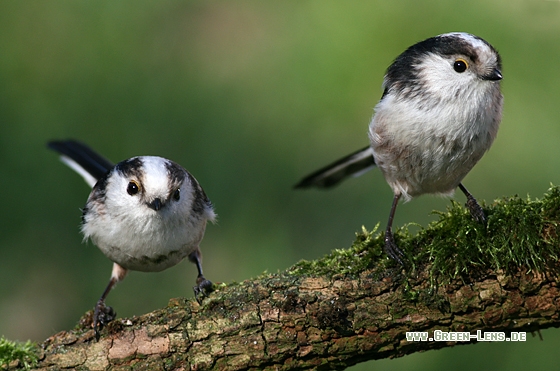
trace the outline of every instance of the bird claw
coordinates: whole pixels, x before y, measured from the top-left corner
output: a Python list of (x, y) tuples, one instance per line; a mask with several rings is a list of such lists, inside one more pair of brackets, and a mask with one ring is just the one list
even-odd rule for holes
[(100, 332), (104, 326), (105, 326), (116, 318), (116, 311), (111, 307), (105, 305), (104, 301), (101, 300), (97, 302), (94, 310), (93, 325), (95, 333), (96, 340), (99, 341), (100, 337)]
[(402, 258), (404, 258), (404, 254), (398, 247), (395, 241), (391, 230), (387, 228), (385, 235), (385, 244), (384, 249), (387, 255), (402, 266), (404, 266), (404, 262)]
[(479, 203), (478, 203), (474, 197), (470, 196), (471, 197), (467, 197), (466, 207), (468, 208), (473, 219), (477, 222), (481, 224), (486, 225), (487, 223), (487, 218), (482, 208)]
[(193, 287), (195, 298), (199, 304), (200, 304), (203, 298), (207, 296), (213, 291), (214, 291), (213, 287), (213, 283), (205, 278), (204, 276), (200, 275), (197, 279), (196, 284), (197, 282), (197, 285)]

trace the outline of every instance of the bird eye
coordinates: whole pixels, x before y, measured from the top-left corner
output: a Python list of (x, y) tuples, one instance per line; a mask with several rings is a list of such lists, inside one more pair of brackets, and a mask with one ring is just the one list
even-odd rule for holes
[(139, 191), (139, 184), (135, 181), (130, 181), (127, 187), (127, 193), (132, 196), (138, 193)]
[(173, 194), (173, 199), (177, 201), (181, 200), (180, 199), (180, 189), (177, 189)]
[(457, 59), (454, 63), (453, 67), (456, 72), (461, 73), (465, 71), (468, 67), (468, 63), (465, 60), (461, 59)]

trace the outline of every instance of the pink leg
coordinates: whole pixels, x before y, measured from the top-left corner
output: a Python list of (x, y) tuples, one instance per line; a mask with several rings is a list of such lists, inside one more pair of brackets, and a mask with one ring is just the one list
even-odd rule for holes
[(100, 336), (99, 332), (102, 328), (116, 317), (116, 312), (110, 307), (105, 305), (105, 300), (111, 290), (118, 282), (122, 281), (127, 274), (128, 270), (122, 267), (116, 263), (114, 263), (111, 277), (110, 281), (96, 305), (94, 310), (93, 327), (95, 331), (95, 336), (98, 341)]

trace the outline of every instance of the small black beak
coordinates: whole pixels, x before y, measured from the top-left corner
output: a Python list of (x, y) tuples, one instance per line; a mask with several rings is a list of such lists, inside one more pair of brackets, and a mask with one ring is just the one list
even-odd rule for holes
[(502, 79), (503, 77), (500, 70), (499, 69), (495, 69), (488, 74), (482, 76), (482, 78), (483, 80), (498, 81)]
[(152, 201), (153, 202), (147, 203), (147, 206), (156, 211), (159, 211), (164, 205), (160, 199), (158, 198), (157, 198)]

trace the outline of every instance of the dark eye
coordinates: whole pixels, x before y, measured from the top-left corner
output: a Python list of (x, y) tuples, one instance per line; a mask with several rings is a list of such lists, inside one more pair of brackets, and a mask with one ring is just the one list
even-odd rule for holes
[(177, 201), (180, 200), (180, 189), (177, 189), (173, 194), (173, 199)]
[(461, 73), (465, 71), (468, 67), (468, 65), (466, 61), (462, 59), (457, 59), (454, 63), (453, 67), (456, 72)]
[(139, 186), (137, 182), (135, 181), (130, 181), (127, 187), (127, 193), (132, 196), (133, 195), (137, 194), (139, 191)]

